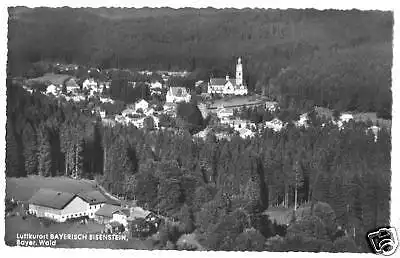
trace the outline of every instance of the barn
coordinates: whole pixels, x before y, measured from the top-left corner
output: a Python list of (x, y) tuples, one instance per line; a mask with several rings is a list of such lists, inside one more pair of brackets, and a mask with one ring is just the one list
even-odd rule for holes
[(99, 191), (94, 191), (76, 194), (65, 192), (56, 191), (51, 189), (47, 189), (41, 188), (31, 198), (29, 201), (29, 213), (38, 217), (45, 217), (60, 222), (64, 222), (68, 219), (82, 217), (86, 216), (93, 219), (96, 211), (106, 203), (106, 199)]
[(63, 222), (70, 218), (75, 218), (79, 217), (86, 216), (87, 209), (88, 203), (80, 197), (74, 194), (69, 193), (65, 192), (60, 192), (49, 189), (40, 189), (35, 193), (29, 201), (29, 213), (38, 217), (45, 217), (59, 222)]

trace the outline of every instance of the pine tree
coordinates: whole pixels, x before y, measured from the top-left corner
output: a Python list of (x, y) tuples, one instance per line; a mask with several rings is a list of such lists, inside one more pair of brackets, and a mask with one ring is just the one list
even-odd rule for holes
[(37, 143), (36, 136), (35, 132), (30, 124), (29, 123), (24, 127), (23, 136), (24, 149), (25, 165), (25, 169), (28, 175), (37, 174), (38, 167), (37, 150)]
[(40, 124), (38, 130), (38, 174), (42, 176), (51, 176), (52, 166), (51, 146), (49, 140), (48, 129), (42, 124)]
[(10, 177), (15, 176), (19, 176), (20, 172), (19, 171), (19, 166), (18, 153), (17, 142), (16, 142), (14, 133), (10, 121), (7, 121), (6, 138), (6, 175)]

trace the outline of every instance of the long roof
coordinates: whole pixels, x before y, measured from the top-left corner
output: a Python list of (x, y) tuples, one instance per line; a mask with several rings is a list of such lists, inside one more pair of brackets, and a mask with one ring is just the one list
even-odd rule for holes
[(107, 201), (107, 200), (103, 194), (98, 191), (94, 190), (93, 191), (87, 192), (83, 192), (78, 194), (79, 198), (80, 197), (87, 202), (92, 205), (102, 203), (106, 203)]
[(62, 209), (73, 200), (76, 196), (77, 195), (65, 192), (61, 192), (55, 191), (51, 189), (47, 189), (41, 188), (33, 195), (29, 201), (30, 204), (33, 204), (46, 207), (57, 209)]
[(210, 84), (213, 85), (225, 85), (228, 81), (231, 82), (232, 85), (236, 85), (236, 79), (230, 79), (226, 80), (226, 78), (211, 78), (210, 80)]
[(100, 208), (100, 209), (94, 214), (98, 216), (109, 217), (111, 218), (115, 212), (122, 210), (121, 206), (112, 205), (108, 204), (106, 204)]
[(144, 218), (148, 216), (148, 215), (152, 213), (151, 212), (140, 207), (134, 207), (134, 209), (133, 207), (129, 216), (129, 219), (133, 220), (139, 218)]

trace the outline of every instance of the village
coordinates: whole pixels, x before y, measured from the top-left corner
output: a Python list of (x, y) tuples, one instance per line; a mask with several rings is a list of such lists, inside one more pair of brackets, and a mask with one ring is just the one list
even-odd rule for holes
[[(169, 85), (169, 79), (173, 77), (186, 77), (190, 73), (186, 71), (179, 72), (163, 71), (138, 71), (137, 73), (144, 76), (152, 76), (156, 74), (160, 80), (149, 79), (144, 84), (149, 90), (151, 95), (157, 102), (141, 99), (131, 104), (126, 104), (124, 109), (116, 115), (105, 110), (104, 105), (116, 103), (114, 99), (110, 97), (109, 91), (111, 86), (111, 79), (95, 79), (89, 74), (102, 72), (97, 68), (89, 68), (87, 72), (89, 78), (81, 79), (65, 74), (47, 74), (39, 78), (23, 81), (23, 88), (32, 94), (34, 89), (30, 86), (40, 81), (46, 85), (46, 90), (40, 91), (50, 97), (54, 97), (62, 101), (81, 103), (91, 108), (81, 109), (99, 117), (104, 125), (108, 126), (123, 125), (133, 125), (139, 129), (149, 126), (153, 129), (166, 129), (165, 125), (160, 125), (160, 116), (176, 119), (176, 108), (179, 103), (190, 103), (194, 97), (204, 120), (209, 116), (217, 117), (218, 123), (208, 126), (193, 136), (197, 138), (205, 138), (210, 131), (215, 131), (218, 138), (230, 139), (233, 135), (237, 134), (242, 138), (250, 138), (267, 127), (277, 133), (289, 124), (280, 120), (276, 115), (279, 110), (278, 102), (259, 95), (250, 94), (247, 89), (247, 85), (243, 79), (242, 59), (239, 57), (236, 64), (236, 77), (232, 78), (228, 75), (224, 78), (214, 78), (210, 76), (209, 81), (199, 80), (194, 85), (196, 92), (191, 92), (187, 87), (176, 85)], [(245, 119), (240, 119), (237, 114), (241, 108), (261, 107), (275, 116), (271, 120), (258, 124)], [(341, 129), (351, 120), (364, 120), (357, 119), (350, 113), (343, 113), (337, 118), (333, 118), (331, 113), (327, 118)], [(296, 127), (308, 127), (309, 118), (308, 113), (302, 113), (296, 121), (292, 121)], [(78, 69), (77, 65), (64, 65), (57, 63), (56, 67), (60, 73)], [(376, 138), (380, 128), (376, 125), (371, 125), (366, 132), (372, 131)], [(134, 88), (141, 82), (129, 81), (129, 85)], [(197, 91), (201, 91), (201, 95), (195, 95)], [(321, 108), (315, 107), (316, 112)], [(202, 89), (197, 90), (198, 86)]]
[[(112, 127), (118, 124), (122, 126), (132, 125), (140, 129), (163, 130), (176, 130), (168, 127), (159, 121), (166, 118), (175, 119), (178, 103), (190, 103), (194, 97), (199, 99), (196, 104), (200, 111), (203, 118), (212, 117), (213, 122), (208, 124), (204, 129), (193, 135), (193, 139), (205, 139), (212, 131), (218, 140), (225, 139), (230, 140), (233, 136), (238, 135), (244, 139), (250, 139), (267, 128), (278, 135), (288, 124), (277, 117), (279, 109), (279, 103), (265, 97), (250, 94), (243, 79), (242, 61), (239, 56), (236, 65), (236, 78), (214, 78), (210, 78), (208, 82), (196, 81), (195, 87), (206, 86), (199, 96), (182, 86), (168, 86), (168, 79), (172, 76), (186, 77), (189, 72), (157, 72), (161, 75), (162, 81), (155, 80), (145, 83), (151, 94), (157, 96), (158, 102), (152, 102), (141, 98), (132, 104), (126, 104), (120, 113), (113, 114), (106, 111), (103, 106), (108, 104), (113, 105), (116, 100), (112, 99), (108, 93), (112, 82), (108, 80), (101, 80), (90, 77), (83, 80), (69, 75), (61, 74), (57, 76), (50, 74), (45, 75), (38, 79), (27, 80), (23, 84), (23, 88), (32, 95), (34, 91), (33, 84), (39, 80), (48, 85), (41, 92), (49, 97), (58, 99), (60, 103), (64, 101), (80, 104), (85, 103), (81, 111), (90, 113), (100, 119), (103, 125)], [(49, 188), (38, 187), (31, 197), (23, 201), (10, 194), (8, 198), (8, 207), (20, 207), (21, 212), (8, 212), (7, 216), (19, 215), (23, 218), (35, 218), (53, 223), (72, 223), (96, 225), (96, 232), (114, 233), (123, 234), (135, 238), (142, 238), (156, 234), (161, 223), (175, 223), (172, 219), (163, 216), (154, 211), (147, 210), (136, 205), (134, 201), (129, 201), (115, 197), (106, 192), (103, 187), (97, 185), (92, 189), (81, 191), (59, 191), (57, 187)], [(260, 108), (272, 115), (270, 120), (257, 123), (241, 118), (240, 110), (248, 108)], [(356, 118), (350, 113), (343, 113), (335, 118), (331, 116), (331, 123), (337, 126), (340, 130), (344, 129), (349, 122)], [(310, 122), (309, 113), (302, 113), (296, 121), (292, 121), (293, 125), (299, 128), (308, 128)], [(380, 127), (373, 125), (366, 130), (366, 134), (372, 132), (376, 142)], [(60, 71), (76, 70), (78, 66), (57, 64)], [(146, 71), (139, 71), (140, 75), (151, 76), (154, 72)], [(99, 69), (88, 69), (88, 75), (93, 71), (100, 73)], [(139, 82), (128, 82), (134, 88)], [(198, 248), (196, 241), (193, 248)]]

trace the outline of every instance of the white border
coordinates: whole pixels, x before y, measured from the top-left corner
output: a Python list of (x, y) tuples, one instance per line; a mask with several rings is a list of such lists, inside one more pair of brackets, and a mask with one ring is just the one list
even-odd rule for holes
[[(0, 97), (3, 112), (0, 112), (0, 145), (5, 150), (6, 95), (5, 79), (6, 75), (7, 41), (7, 6), (21, 6), (36, 7), (41, 6), (58, 7), (62, 6), (79, 7), (142, 7), (170, 7), (174, 8), (187, 7), (203, 8), (211, 6), (217, 8), (277, 8), (281, 9), (292, 8), (339, 9), (384, 10), (394, 10), (394, 56), (392, 72), (393, 111), (392, 130), (392, 194), (391, 213), (392, 225), (400, 231), (400, 191), (397, 187), (400, 177), (398, 170), (400, 158), (398, 141), (399, 137), (395, 132), (399, 132), (398, 115), (399, 109), (396, 99), (399, 98), (397, 76), (400, 72), (398, 62), (399, 28), (398, 24), (399, 18), (396, 1), (360, 1), (338, 0), (334, 1), (308, 0), (304, 1), (288, 0), (283, 1), (251, 0), (236, 2), (225, 0), (171, 0), (167, 1), (157, 0), (147, 1), (143, 0), (125, 1), (107, 1), (71, 1), (67, 2), (56, 0), (39, 0), (35, 1), (19, 0), (17, 1), (1, 2), (0, 22), (2, 39), (0, 47), (3, 53), (0, 57), (1, 63), (0, 72), (1, 76)], [(236, 252), (191, 252), (165, 251), (155, 251), (151, 252), (130, 250), (126, 251), (82, 249), (76, 249), (18, 248), (6, 247), (3, 239), (0, 247), (2, 256), (7, 257), (18, 257), (22, 256), (29, 257), (43, 256), (72, 257), (85, 256), (108, 257), (117, 256), (130, 257), (134, 256), (147, 257), (172, 256), (183, 256), (200, 257), (205, 255), (215, 257), (223, 255), (232, 257), (254, 256), (252, 257), (278, 256), (283, 255), (278, 253), (266, 253), (248, 252), (244, 253)], [(5, 179), (4, 175), (5, 161), (5, 152), (0, 151), (0, 164), (3, 168), (1, 174), (0, 181), (4, 191), (0, 191), (0, 199), (4, 200)], [(321, 255), (333, 257), (335, 254), (293, 253), (284, 253), (290, 257), (299, 256)], [(4, 235), (4, 223), (0, 223), (0, 229), (2, 240)], [(0, 206), (3, 221), (4, 202), (0, 200)], [(360, 255), (358, 254), (336, 254), (343, 257)]]

